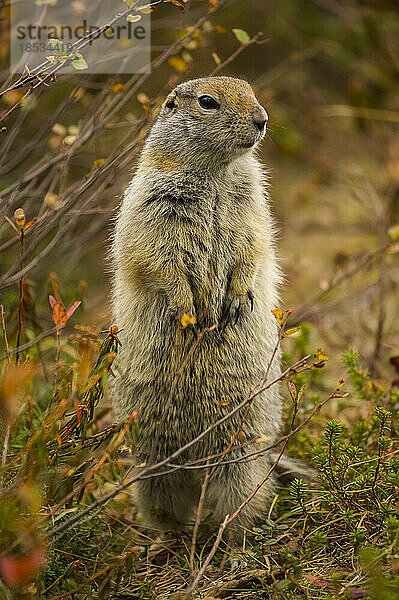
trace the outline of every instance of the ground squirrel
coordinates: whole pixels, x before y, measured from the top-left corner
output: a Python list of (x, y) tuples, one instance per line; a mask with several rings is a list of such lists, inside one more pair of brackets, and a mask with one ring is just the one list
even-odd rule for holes
[[(267, 199), (265, 175), (254, 155), (254, 149), (265, 134), (268, 117), (248, 82), (228, 77), (207, 77), (181, 83), (167, 97), (146, 141), (135, 175), (127, 189), (119, 212), (112, 245), (114, 318), (119, 328), (123, 329), (118, 371), (112, 390), (114, 407), (119, 418), (138, 410), (139, 432), (134, 454), (138, 464), (152, 463), (168, 456), (236, 406), (264, 375), (277, 340), (277, 327), (271, 311), (278, 304), (277, 293), (279, 274), (274, 251), (274, 230)], [(148, 523), (162, 518), (178, 526), (192, 521), (200, 492), (204, 470), (185, 470), (137, 482), (133, 499)], [(232, 463), (217, 469), (207, 488), (206, 503), (216, 524), (234, 511), (264, 477), (272, 459), (266, 454), (256, 460)], [(259, 437), (268, 445), (275, 441), (281, 425), (281, 401), (276, 385), (255, 399), (237, 443)], [(175, 460), (181, 463), (219, 453), (228, 447), (243, 415), (238, 412)], [(248, 527), (266, 515), (273, 483), (267, 482), (236, 520)], [(196, 333), (183, 328), (179, 320), (184, 314), (193, 315), (200, 330), (218, 325), (203, 336), (187, 360)], [(279, 375), (278, 355), (270, 367), (269, 381)], [(242, 456), (243, 449), (235, 448), (228, 458)]]

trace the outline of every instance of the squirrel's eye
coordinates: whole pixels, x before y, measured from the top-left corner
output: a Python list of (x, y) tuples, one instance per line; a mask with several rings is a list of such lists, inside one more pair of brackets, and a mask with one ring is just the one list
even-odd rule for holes
[(209, 95), (203, 95), (198, 98), (198, 101), (201, 107), (205, 109), (216, 109), (220, 108), (220, 104), (212, 97)]

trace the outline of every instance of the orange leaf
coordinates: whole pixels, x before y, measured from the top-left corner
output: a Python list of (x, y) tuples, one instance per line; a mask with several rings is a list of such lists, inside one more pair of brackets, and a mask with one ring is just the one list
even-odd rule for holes
[(23, 230), (25, 232), (35, 223), (37, 219), (34, 219), (32, 220), (26, 224)]
[(22, 229), (24, 227), (26, 218), (24, 209), (20, 208), (17, 208), (14, 213), (14, 219), (18, 227)]
[(57, 303), (56, 301), (56, 303), (53, 307), (53, 315), (52, 315), (55, 325), (59, 328), (63, 326), (67, 323), (68, 317), (67, 319), (67, 314), (64, 306), (61, 302)]
[(287, 336), (293, 335), (295, 333), (300, 330), (300, 326), (297, 326), (297, 327), (290, 329), (286, 330), (284, 335)]
[(111, 87), (111, 91), (115, 93), (122, 91), (124, 88), (124, 84), (119, 82), (112, 86)]

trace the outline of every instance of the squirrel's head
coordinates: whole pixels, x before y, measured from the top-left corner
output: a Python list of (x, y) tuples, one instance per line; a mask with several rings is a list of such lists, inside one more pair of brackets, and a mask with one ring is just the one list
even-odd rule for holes
[(268, 116), (265, 110), (258, 101), (250, 85), (245, 81), (229, 77), (208, 77), (187, 81), (180, 84), (170, 93), (163, 104), (156, 122), (149, 137), (149, 143), (151, 147), (157, 146), (165, 151), (172, 150), (177, 160), (189, 161), (191, 165), (209, 163), (227, 163), (244, 154), (254, 147), (265, 135)]

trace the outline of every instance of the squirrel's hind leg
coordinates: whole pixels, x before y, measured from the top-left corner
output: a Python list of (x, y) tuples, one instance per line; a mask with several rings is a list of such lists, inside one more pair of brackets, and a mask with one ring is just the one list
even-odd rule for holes
[[(206, 504), (212, 512), (212, 521), (219, 526), (224, 520), (227, 514), (231, 516), (237, 509), (250, 495), (265, 476), (270, 466), (270, 459), (266, 456), (250, 462), (233, 463), (218, 468), (208, 486)], [(261, 487), (254, 496), (240, 512), (229, 529), (231, 535), (235, 541), (239, 541), (242, 537), (246, 528), (250, 528), (266, 519), (271, 501), (274, 493), (275, 481), (272, 475)]]
[(163, 531), (170, 530), (184, 530), (192, 524), (195, 512), (196, 501), (199, 496), (199, 489), (193, 487), (193, 482), (186, 480), (185, 474), (181, 473), (162, 476), (139, 481), (135, 483), (132, 489), (132, 499), (139, 512), (139, 519), (144, 526)]

